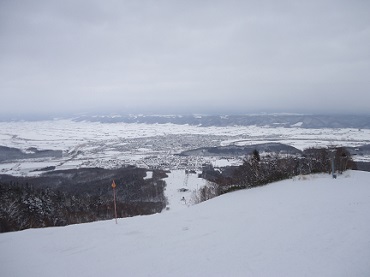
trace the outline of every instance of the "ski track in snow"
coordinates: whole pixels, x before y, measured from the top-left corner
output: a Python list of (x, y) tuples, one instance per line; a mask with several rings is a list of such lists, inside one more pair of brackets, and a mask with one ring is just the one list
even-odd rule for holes
[(206, 180), (197, 177), (200, 172), (194, 173), (190, 173), (186, 174), (184, 170), (172, 170), (165, 179), (167, 185), (165, 189), (165, 194), (169, 202), (167, 206), (165, 211), (169, 210), (173, 211), (177, 211), (195, 204), (193, 195), (198, 192), (200, 188), (207, 185)]
[[(370, 190), (369, 181), (370, 173), (350, 171), (333, 180), (329, 175), (302, 176), (257, 188), (230, 193), (185, 209), (174, 209), (161, 214), (120, 219), (116, 225), (113, 220), (61, 227), (25, 230), (18, 232), (0, 234), (0, 276), (7, 276), (166, 276), (370, 276), (369, 260), (370, 256)], [(183, 182), (181, 173), (172, 176)]]

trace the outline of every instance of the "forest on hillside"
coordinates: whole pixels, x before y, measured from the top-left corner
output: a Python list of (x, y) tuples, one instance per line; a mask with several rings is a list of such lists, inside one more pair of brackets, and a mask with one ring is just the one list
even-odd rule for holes
[(118, 217), (125, 217), (150, 214), (161, 212), (166, 205), (166, 199), (164, 195), (165, 181), (161, 180), (166, 176), (165, 172), (158, 170), (153, 171), (151, 178), (146, 178), (147, 169), (133, 167), (128, 167), (112, 170), (97, 168), (90, 168), (54, 171), (45, 173), (38, 177), (18, 177), (7, 175), (0, 175), (0, 232), (16, 231), (25, 229), (52, 226), (60, 226), (114, 218), (113, 201), (113, 189), (111, 185), (114, 179), (116, 184), (116, 191), (117, 213)]
[(331, 149), (325, 148), (309, 148), (303, 151), (302, 155), (288, 155), (270, 154), (263, 156), (256, 149), (246, 156), (242, 165), (226, 167), (220, 171), (215, 169), (211, 166), (204, 168), (201, 177), (210, 181), (210, 185), (201, 189), (200, 196), (200, 201), (204, 201), (221, 194), (240, 189), (250, 188), (263, 185), (277, 181), (291, 178), (298, 175), (304, 175), (316, 173), (331, 173), (335, 177), (339, 174), (348, 169), (356, 169), (357, 167), (349, 151), (345, 148), (341, 147)]

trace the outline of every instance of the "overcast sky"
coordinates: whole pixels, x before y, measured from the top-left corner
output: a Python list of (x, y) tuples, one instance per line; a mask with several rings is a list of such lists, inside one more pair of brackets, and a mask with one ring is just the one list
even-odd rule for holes
[(257, 112), (338, 113), (370, 113), (370, 0), (329, 1), (323, 0), (261, 1), (190, 1), (142, 1), (138, 0), (96, 1), (39, 1), (0, 0), (0, 115), (82, 113), (88, 112), (105, 113), (253, 113)]

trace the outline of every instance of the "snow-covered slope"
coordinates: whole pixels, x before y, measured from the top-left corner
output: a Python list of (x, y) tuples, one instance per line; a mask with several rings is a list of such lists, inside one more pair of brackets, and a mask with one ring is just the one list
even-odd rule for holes
[(284, 181), (253, 189), (230, 193), (203, 203), (184, 209), (148, 216), (119, 219), (118, 224), (113, 221), (98, 222), (64, 227), (27, 230), (19, 232), (0, 234), (0, 276), (7, 276), (370, 276), (370, 173), (351, 171), (334, 180), (327, 175), (318, 175)]
[(168, 203), (166, 210), (176, 211), (181, 210), (197, 203), (195, 197), (196, 193), (199, 193), (199, 189), (207, 185), (207, 180), (197, 177), (200, 172), (196, 173), (187, 173), (183, 170), (173, 170), (168, 173), (168, 178), (164, 179), (167, 185), (165, 189), (165, 195), (167, 199)]

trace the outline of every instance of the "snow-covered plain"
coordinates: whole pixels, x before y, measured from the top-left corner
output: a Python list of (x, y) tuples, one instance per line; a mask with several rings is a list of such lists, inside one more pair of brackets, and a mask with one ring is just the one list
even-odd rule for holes
[(329, 175), (315, 175), (296, 178), (248, 190), (233, 192), (188, 208), (147, 216), (119, 219), (117, 225), (113, 220), (61, 227), (28, 230), (17, 232), (0, 234), (0, 276), (7, 276), (147, 276), (327, 276), (370, 276), (370, 173), (350, 171), (332, 180)]
[[(219, 164), (219, 157), (216, 161), (211, 157), (181, 157), (174, 155), (183, 151), (203, 147), (235, 144), (240, 145), (268, 142), (281, 142), (302, 149), (313, 146), (357, 146), (370, 143), (370, 129), (306, 129), (298, 127), (287, 128), (279, 127), (238, 126), (216, 127), (204, 127), (188, 125), (164, 124), (107, 123), (91, 122), (76, 122), (72, 120), (58, 120), (27, 122), (0, 122), (0, 145), (19, 148), (25, 151), (32, 146), (41, 150), (50, 149), (63, 151), (63, 158), (47, 160), (30, 160), (20, 162), (16, 161), (0, 164), (0, 172), (5, 174), (22, 175), (33, 175), (41, 173), (31, 171), (45, 167), (45, 163), (58, 169), (66, 169), (80, 167), (98, 167), (113, 168), (130, 164), (148, 168), (159, 167), (169, 169), (187, 168), (192, 169), (199, 169), (203, 163)], [(229, 159), (228, 164), (240, 164), (242, 157), (235, 157), (234, 161)], [(360, 157), (367, 161), (370, 157)]]

